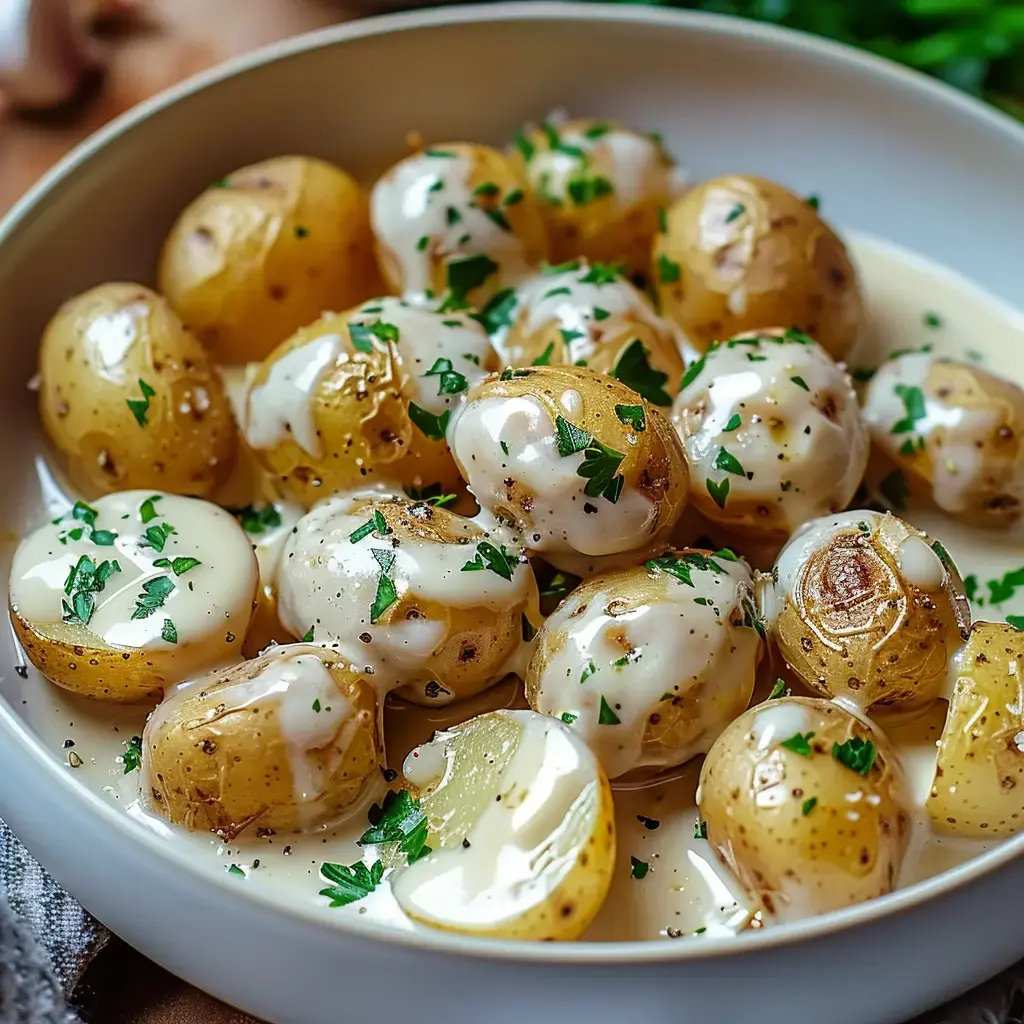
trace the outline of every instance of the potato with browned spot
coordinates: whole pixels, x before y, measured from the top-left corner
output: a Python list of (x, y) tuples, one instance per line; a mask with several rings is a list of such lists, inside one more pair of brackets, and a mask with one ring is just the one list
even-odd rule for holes
[(249, 539), (229, 513), (207, 501), (148, 491), (130, 491), (107, 495), (91, 505), (82, 502), (21, 540), (11, 565), (9, 598), (12, 624), (29, 659), (45, 678), (68, 690), (91, 699), (131, 703), (158, 699), (163, 691), (178, 682), (240, 657), (256, 604), (258, 568)]
[(307, 831), (335, 823), (352, 811), (369, 785), (379, 781), (384, 749), (378, 725), (378, 698), (370, 679), (341, 654), (310, 644), (281, 645), (255, 659), (194, 681), (159, 705), (148, 721), (142, 738), (143, 796), (150, 808), (171, 822), (193, 831), (213, 831), (226, 840), (256, 829)]
[(715, 178), (693, 188), (668, 209), (664, 226), (655, 240), (651, 273), (662, 312), (677, 322), (701, 348), (746, 331), (779, 324), (794, 327), (814, 337), (834, 359), (842, 360), (857, 339), (865, 315), (857, 273), (840, 238), (823, 220), (814, 206), (774, 182), (753, 176), (736, 174)]
[(1006, 837), (1024, 829), (1024, 654), (1024, 632), (1009, 623), (978, 622), (973, 625), (964, 647), (955, 655), (951, 674), (955, 680), (945, 723), (939, 742), (935, 773), (929, 797), (925, 805), (934, 827), (944, 832), (973, 838)]
[(411, 304), (395, 297), (377, 298), (345, 313), (327, 315), (304, 328), (272, 352), (250, 382), (245, 409), (244, 436), (266, 470), (275, 477), (282, 491), (306, 508), (336, 492), (369, 487), (416, 490), (440, 486), (444, 492), (455, 491), (462, 481), (445, 441), (447, 422), (469, 389), (485, 378), (497, 361), (484, 328), (468, 314), (442, 311), (436, 304)]
[(817, 698), (781, 697), (755, 706), (733, 722), (714, 744), (703, 765), (698, 793), (699, 813), (712, 848), (773, 919), (782, 922), (837, 910), (893, 891), (910, 832), (909, 795), (894, 749), (881, 731), (834, 703)]
[(208, 187), (182, 211), (164, 244), (158, 271), (158, 288), (218, 362), (237, 364), (261, 359), (287, 337), (328, 310), (343, 310), (381, 290), (373, 255), (366, 194), (351, 176), (325, 161), (306, 156), (278, 156), (234, 171)]
[(814, 520), (797, 532), (779, 556), (773, 571), (775, 586), (765, 593), (779, 652), (804, 683), (824, 696), (840, 698), (867, 713), (924, 708), (946, 693), (949, 664), (970, 622), (970, 609), (960, 575), (943, 545), (892, 514), (862, 510)]
[(912, 490), (922, 490), (942, 510), (973, 525), (1004, 528), (1019, 523), (1024, 505), (1024, 389), (973, 364), (942, 358), (925, 351), (914, 351), (886, 360), (874, 374), (865, 395), (864, 416), (875, 446), (906, 473)]
[(538, 203), (549, 237), (554, 262), (581, 256), (600, 262), (622, 261), (630, 272), (646, 271), (652, 239), (657, 234), (661, 212), (679, 192), (680, 179), (673, 159), (657, 136), (641, 133), (611, 119), (584, 118), (544, 122), (536, 126), (526, 126), (516, 137), (513, 156)]
[(569, 941), (579, 938), (599, 910), (609, 890), (615, 861), (616, 832), (611, 790), (605, 773), (585, 743), (558, 720), (523, 709), (486, 713), (438, 734), (428, 743), (413, 750), (404, 761), (403, 773), (426, 818), (428, 854), (396, 870), (389, 881), (399, 906), (416, 922), (440, 930), (483, 937), (533, 941)]
[(687, 505), (688, 475), (682, 445), (670, 423), (647, 400), (618, 380), (581, 367), (542, 366), (504, 371), (475, 387), (453, 419), (448, 434), (454, 457), (476, 499), (488, 513), (516, 525), (529, 551), (570, 572), (589, 574), (615, 564), (635, 564), (667, 547), (669, 534)]
[(64, 458), (69, 475), (88, 493), (95, 494), (130, 488), (146, 488), (203, 496), (213, 491), (230, 474), (238, 443), (234, 420), (221, 380), (213, 370), (206, 352), (162, 298), (144, 286), (130, 283), (102, 284), (64, 303), (47, 325), (40, 345), (38, 383), (39, 409), (46, 433)]
[(282, 624), (296, 637), (311, 631), (318, 642), (338, 643), (374, 665), (377, 686), (419, 704), (437, 705), (471, 697), (511, 673), (524, 674), (531, 637), (540, 620), (537, 584), (518, 538), (500, 526), (487, 531), (476, 522), (427, 502), (387, 496), (338, 496), (315, 507), (301, 519), (285, 544), (275, 582)]

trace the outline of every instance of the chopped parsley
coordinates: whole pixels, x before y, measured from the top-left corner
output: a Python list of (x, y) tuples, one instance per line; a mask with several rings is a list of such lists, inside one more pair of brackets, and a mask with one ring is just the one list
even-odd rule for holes
[(820, 197), (816, 194), (811, 194), (805, 198), (805, 203), (816, 211), (820, 211), (821, 202)]
[(499, 194), (500, 190), (499, 186), (492, 182), (484, 182), (473, 188), (473, 196), (493, 197)]
[(550, 149), (579, 159), (586, 159), (586, 153), (581, 148), (565, 143), (561, 138), (556, 127), (551, 124), (546, 122), (542, 122), (539, 127), (541, 131), (546, 137)]
[(425, 845), (429, 826), (419, 804), (406, 790), (389, 790), (381, 804), (374, 804), (368, 815), (370, 826), (358, 840), (359, 845), (377, 845), (397, 843), (399, 851), (406, 854), (410, 864), (432, 851)]
[(519, 557), (509, 553), (503, 544), (499, 549), (489, 542), (484, 541), (477, 545), (477, 553), (474, 560), (466, 562), (463, 566), (461, 572), (470, 571), (489, 570), (511, 582)]
[(694, 830), (694, 839), (702, 839), (706, 840), (708, 837), (708, 829), (706, 820), (703, 820), (698, 818), (695, 823)]
[(159, 523), (145, 529), (142, 546), (148, 546), (154, 548), (157, 552), (162, 552), (167, 541), (170, 535), (177, 532), (173, 526), (167, 523)]
[(572, 341), (576, 340), (585, 336), (584, 333), (576, 330), (560, 329), (560, 334), (565, 345), (570, 345)]
[(330, 907), (334, 908), (347, 905), (362, 899), (374, 890), (383, 879), (384, 865), (378, 860), (368, 869), (364, 862), (360, 861), (348, 866), (336, 863), (326, 862), (321, 864), (320, 873), (331, 885), (320, 890), (319, 895), (330, 898)]
[(1024, 567), (1006, 573), (1000, 579), (988, 581), (986, 585), (989, 591), (988, 604), (999, 605), (1012, 597), (1018, 587), (1024, 587)]
[(613, 193), (614, 187), (611, 181), (603, 175), (590, 173), (581, 170), (571, 175), (567, 180), (566, 189), (570, 198), (575, 206), (585, 206)]
[(457, 494), (444, 494), (442, 486), (439, 482), (425, 486), (421, 489), (413, 487), (406, 489), (406, 493), (410, 499), (437, 507), (442, 507), (457, 501)]
[(570, 725), (577, 721), (578, 715), (568, 712), (563, 712), (560, 717), (562, 722), (568, 725)]
[(723, 432), (732, 432), (739, 428), (742, 422), (741, 416), (734, 413), (723, 428)]
[(172, 620), (165, 618), (162, 625), (161, 632), (162, 639), (169, 643), (174, 644), (178, 644), (178, 636), (176, 627)]
[(508, 456), (510, 452), (509, 446), (507, 442), (502, 439), (499, 444), (504, 455)]
[(517, 205), (524, 199), (524, 190), (516, 188), (509, 192), (505, 197), (502, 204), (507, 208)]
[[(112, 546), (118, 536), (116, 532), (108, 530), (99, 530), (95, 528), (98, 512), (86, 503), (77, 500), (71, 511), (72, 519), (79, 524), (63, 531), (59, 534), (58, 538), (61, 543), (66, 545), (69, 539), (76, 541), (86, 538), (99, 546)], [(64, 516), (60, 516), (51, 522), (55, 525), (64, 523)]]
[(804, 734), (799, 732), (784, 740), (779, 745), (802, 756), (809, 757), (812, 752), (810, 741), (816, 734), (812, 731)]
[(372, 517), (349, 535), (350, 542), (354, 544), (359, 542), (370, 534), (375, 533), (381, 538), (392, 532), (380, 510), (374, 510)]
[(901, 384), (897, 384), (894, 389), (897, 396), (901, 399), (906, 413), (905, 417), (896, 422), (892, 428), (891, 433), (896, 435), (914, 432), (917, 422), (927, 416), (924, 394), (920, 388)]
[(720, 574), (725, 571), (711, 558), (699, 552), (692, 551), (679, 555), (669, 553), (647, 561), (645, 565), (648, 569), (661, 571), (669, 574), (687, 586), (694, 587), (692, 576), (692, 570), (707, 571)]
[(301, 225), (296, 225), (294, 231), (296, 238), (303, 239), (309, 236), (309, 229)]
[(454, 152), (435, 149), (426, 149), (424, 152), (427, 157), (438, 158), (453, 159), (457, 156)]
[(493, 334), (502, 328), (510, 326), (517, 306), (517, 298), (513, 288), (504, 288), (495, 293), (488, 301), (479, 314), (471, 314), (485, 329), (489, 334)]
[(62, 600), (62, 622), (86, 626), (89, 622), (95, 610), (95, 595), (104, 589), (107, 581), (113, 574), (121, 571), (119, 563), (115, 560), (104, 560), (97, 565), (89, 555), (82, 555), (71, 568), (64, 585), (64, 593), (69, 600)]
[(135, 735), (126, 744), (126, 748), (124, 752), (121, 756), (123, 764), (123, 774), (128, 774), (136, 770), (140, 767), (142, 758), (142, 741), (141, 736)]
[(818, 799), (815, 797), (809, 797), (802, 802), (802, 816), (808, 816), (818, 803)]
[(1005, 621), (1014, 628), (1020, 630), (1024, 630), (1024, 616), (1018, 615), (1008, 615)]
[(426, 377), (435, 376), (439, 377), (439, 388), (438, 395), (455, 394), (468, 390), (467, 378), (462, 374), (453, 370), (453, 365), (450, 359), (444, 358), (438, 358), (427, 372), (422, 375)]
[(863, 776), (867, 775), (875, 761), (877, 754), (877, 750), (873, 742), (854, 736), (842, 744), (834, 743), (832, 747), (832, 757), (848, 768)]
[(741, 203), (736, 203), (728, 212), (725, 218), (725, 223), (728, 224), (733, 222), (740, 218), (746, 210), (746, 207)]
[(644, 432), (646, 427), (646, 418), (644, 409), (642, 405), (632, 405), (616, 404), (615, 409), (616, 415), (620, 422), (638, 432)]
[(791, 382), (809, 393), (810, 389), (806, 382), (801, 375), (800, 375), (790, 377)]
[(724, 509), (730, 490), (730, 483), (728, 479), (724, 479), (721, 483), (717, 483), (709, 478), (706, 481), (706, 487), (709, 494), (719, 508)]
[(487, 255), (477, 254), (453, 260), (448, 263), (446, 270), (448, 294), (442, 306), (442, 311), (461, 308), (468, 304), (467, 297), (470, 292), (480, 286), (499, 269), (499, 265)]
[(582, 685), (586, 683), (587, 681), (597, 670), (593, 660), (589, 660), (587, 664), (583, 669), (581, 674), (580, 683)]
[(594, 306), (592, 311), (594, 320), (599, 322), (607, 319), (611, 316), (610, 312), (602, 308)]
[(515, 369), (508, 367), (499, 374), (499, 381), (508, 381), (517, 378), (529, 377), (531, 371), (527, 369)]
[(156, 509), (154, 502), (162, 500), (162, 496), (155, 494), (144, 500), (139, 507), (139, 515), (142, 523), (145, 524), (162, 515)]
[(374, 338), (386, 343), (399, 341), (399, 330), (394, 324), (386, 323), (379, 319), (370, 324), (349, 323), (348, 328), (349, 334), (354, 348), (368, 355), (374, 351)]
[(244, 879), (246, 876), (245, 871), (238, 865), (233, 863), (227, 868), (227, 873)]
[(529, 163), (535, 154), (536, 148), (532, 141), (525, 135), (521, 132), (518, 132), (513, 140), (516, 148), (522, 157), (525, 163)]
[(388, 549), (370, 548), (381, 570), (375, 597), (370, 609), (370, 618), (371, 624), (375, 624), (398, 599), (397, 591), (393, 580), (390, 575), (396, 557), (394, 551)]
[[(591, 264), (584, 276), (579, 279), (579, 283), (601, 286), (612, 283), (623, 277), (624, 271), (624, 266), (621, 262), (609, 263), (595, 263)], [(579, 269), (577, 264), (573, 269)]]
[(768, 697), (768, 700), (780, 698), (788, 694), (787, 693), (785, 682), (782, 678), (777, 678)]
[(702, 356), (690, 364), (686, 369), (681, 379), (680, 389), (684, 389), (698, 377), (703, 370), (706, 363), (706, 356)]
[(923, 315), (923, 323), (931, 329), (940, 329), (943, 325), (943, 319), (937, 312), (929, 311)]
[(559, 600), (571, 592), (581, 582), (580, 578), (564, 572), (556, 572), (548, 583), (540, 592), (540, 597), (557, 599)]
[(319, 698), (315, 698), (311, 706), (312, 710), (316, 713), (320, 713), (322, 709), (321, 703)]
[(714, 462), (714, 468), (729, 473), (743, 477), (746, 477), (746, 472), (737, 458), (727, 451), (724, 447), (720, 447)]
[(315, 625), (311, 625), (301, 639), (301, 643), (313, 643), (315, 639)]
[(619, 719), (615, 712), (607, 702), (603, 694), (601, 697), (598, 721), (598, 725), (617, 725), (621, 724)]
[(543, 366), (550, 365), (551, 356), (554, 354), (555, 344), (553, 341), (548, 343), (548, 344), (541, 355), (532, 360), (531, 365), (536, 366)]
[(649, 864), (640, 860), (632, 856), (630, 858), (630, 875), (632, 879), (641, 880), (646, 876), (649, 870)]
[(412, 421), (429, 440), (440, 441), (445, 440), (446, 430), (451, 414), (451, 410), (446, 410), (439, 415), (435, 415), (410, 401), (409, 406), (409, 416)]
[(199, 560), (191, 556), (180, 556), (173, 559), (164, 558), (156, 559), (153, 563), (154, 567), (161, 568), (170, 568), (176, 577), (180, 577), (192, 569), (202, 564)]
[(650, 364), (647, 351), (639, 339), (634, 339), (622, 354), (610, 374), (654, 404), (661, 406), (672, 406), (672, 397), (664, 390), (663, 386), (669, 376), (653, 368)]
[(167, 598), (176, 586), (169, 576), (159, 576), (145, 582), (142, 587), (142, 593), (136, 597), (136, 607), (131, 616), (132, 620), (147, 618), (164, 605)]
[(143, 399), (127, 399), (126, 403), (140, 427), (146, 427), (148, 422), (147, 418), (150, 405), (150, 400), (156, 393), (154, 389), (142, 379), (138, 378), (138, 383)]
[(955, 571), (955, 565), (946, 548), (937, 540), (932, 542), (931, 547), (947, 570)]
[(663, 253), (658, 255), (657, 264), (657, 269), (659, 282), (663, 284), (674, 284), (679, 282), (681, 272), (680, 265), (672, 260)]
[(608, 447), (587, 432), (559, 415), (555, 421), (557, 436), (557, 448), (560, 456), (565, 457), (582, 451), (585, 457), (577, 470), (577, 475), (588, 480), (583, 492), (589, 497), (602, 497), (614, 504), (618, 500), (625, 479), (616, 473), (625, 455)]
[(282, 517), (276, 505), (268, 504), (261, 507), (251, 504), (241, 508), (231, 507), (225, 509), (237, 519), (245, 532), (254, 535), (258, 535), (277, 527), (282, 524)]

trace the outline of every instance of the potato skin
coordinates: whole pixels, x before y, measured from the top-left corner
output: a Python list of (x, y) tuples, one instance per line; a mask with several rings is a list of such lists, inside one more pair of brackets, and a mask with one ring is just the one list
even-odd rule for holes
[[(72, 477), (91, 494), (139, 488), (202, 496), (211, 493), (230, 473), (238, 443), (235, 425), (225, 391), (202, 346), (185, 328), (165, 300), (144, 286), (130, 283), (102, 284), (66, 302), (51, 319), (43, 335), (39, 355), (39, 409), (46, 433), (66, 460)], [(140, 381), (153, 391), (141, 425), (127, 402), (146, 400)]]
[[(841, 697), (868, 713), (923, 708), (946, 692), (948, 664), (971, 617), (960, 576), (942, 547), (892, 514), (857, 511), (813, 521), (803, 533), (797, 533), (779, 558), (774, 632), (781, 656), (809, 687), (825, 697)], [(925, 587), (912, 580), (902, 560), (913, 557), (930, 559), (933, 553), (939, 574)]]
[(693, 188), (667, 210), (666, 229), (656, 237), (653, 251), (652, 275), (663, 314), (675, 320), (699, 347), (775, 323), (797, 328), (814, 337), (836, 361), (842, 359), (855, 342), (864, 317), (862, 296), (855, 270), (840, 239), (807, 202), (772, 181), (748, 175), (726, 175)]
[(1006, 623), (975, 622), (966, 643), (956, 659), (956, 680), (940, 742), (935, 775), (926, 808), (934, 826), (943, 832), (975, 838), (1006, 837), (1024, 829), (1024, 710), (1021, 706), (1022, 674), (1024, 663), (1024, 632)]
[(352, 177), (328, 163), (308, 156), (279, 156), (237, 170), (199, 195), (180, 215), (163, 246), (158, 272), (158, 288), (218, 362), (239, 364), (262, 358), (293, 332), (328, 310), (344, 309), (380, 290), (373, 254), (366, 195)]
[[(698, 807), (713, 849), (772, 916), (785, 920), (827, 912), (891, 892), (910, 835), (905, 786), (895, 755), (882, 733), (832, 702), (814, 698), (784, 697), (755, 706), (731, 724), (713, 746), (702, 768)], [(852, 741), (874, 744), (877, 752), (865, 776), (840, 762), (832, 749)], [(809, 744), (806, 755), (781, 745), (799, 732)]]
[[(172, 822), (193, 831), (213, 830), (228, 840), (253, 827), (300, 831), (338, 820), (357, 799), (384, 760), (377, 720), (377, 698), (371, 684), (339, 654), (309, 644), (294, 644), (201, 679), (160, 707), (147, 724), (143, 738), (144, 791), (150, 806)], [(231, 694), (231, 688), (246, 684), (284, 656), (311, 655), (319, 659), (329, 673), (338, 696), (348, 701), (354, 717), (350, 737), (343, 726), (329, 743), (305, 755), (328, 773), (323, 794), (308, 807), (296, 798), (288, 741), (282, 730), (280, 697), (242, 692), (248, 699)]]

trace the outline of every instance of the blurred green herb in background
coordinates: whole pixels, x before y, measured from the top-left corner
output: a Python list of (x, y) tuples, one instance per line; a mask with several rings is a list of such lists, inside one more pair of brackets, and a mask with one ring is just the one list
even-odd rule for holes
[(1018, 0), (638, 0), (676, 7), (743, 16), (805, 31), (854, 45), (933, 75), (969, 93), (984, 98), (1020, 118), (1024, 118), (1024, 4)]

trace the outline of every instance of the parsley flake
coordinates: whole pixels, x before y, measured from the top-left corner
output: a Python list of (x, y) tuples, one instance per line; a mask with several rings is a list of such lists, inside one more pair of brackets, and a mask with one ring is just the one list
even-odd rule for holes
[(699, 359), (691, 363), (686, 369), (681, 379), (680, 390), (684, 389), (696, 379), (704, 369), (706, 362), (706, 356), (701, 356)]
[(405, 790), (389, 790), (381, 804), (374, 804), (368, 815), (370, 826), (358, 840), (359, 846), (397, 843), (399, 851), (408, 855), (409, 864), (431, 852), (429, 847), (425, 845), (428, 831), (428, 824), (418, 802)]
[(409, 416), (412, 421), (429, 440), (440, 441), (445, 440), (446, 430), (451, 414), (451, 410), (445, 410), (441, 415), (435, 415), (410, 401), (409, 406)]
[(812, 731), (804, 734), (798, 732), (792, 736), (780, 742), (780, 746), (790, 750), (802, 756), (808, 757), (812, 754), (812, 749), (809, 741), (814, 737), (815, 733)]
[(698, 818), (695, 823), (694, 830), (694, 839), (702, 839), (706, 840), (708, 837), (708, 829), (706, 820), (703, 820)]
[(917, 421), (926, 418), (927, 414), (924, 393), (919, 387), (897, 384), (894, 389), (897, 396), (901, 399), (906, 413), (905, 417), (896, 422), (890, 432), (895, 435), (914, 432)]
[(344, 906), (359, 901), (377, 888), (383, 878), (384, 866), (379, 859), (369, 869), (364, 862), (360, 861), (348, 866), (327, 861), (321, 864), (320, 873), (331, 885), (319, 890), (319, 895), (327, 897), (330, 901), (329, 906), (333, 908)]
[(803, 377), (799, 376), (790, 377), (791, 382), (809, 393), (810, 389)]
[(313, 643), (315, 640), (315, 625), (311, 625), (301, 639), (301, 643)]
[(534, 359), (531, 363), (532, 366), (543, 366), (550, 365), (551, 356), (554, 354), (555, 344), (553, 341), (548, 343), (542, 354)]
[(706, 481), (706, 487), (709, 494), (719, 508), (724, 509), (730, 490), (730, 481), (726, 478), (718, 484), (709, 478)]
[(477, 547), (477, 553), (474, 560), (466, 562), (463, 566), (461, 572), (469, 571), (490, 570), (506, 580), (511, 581), (518, 561), (518, 556), (509, 553), (503, 544), (499, 549), (489, 542), (483, 541)]
[(463, 374), (453, 370), (453, 365), (450, 359), (444, 358), (438, 358), (427, 372), (423, 374), (424, 377), (435, 376), (440, 377), (438, 395), (455, 394), (468, 390), (468, 380)]
[(399, 330), (394, 324), (386, 323), (378, 319), (370, 324), (348, 323), (348, 331), (354, 348), (366, 354), (374, 352), (374, 338), (385, 343), (399, 341)]
[(663, 253), (658, 256), (657, 263), (657, 269), (659, 282), (663, 284), (674, 284), (679, 282), (681, 271), (679, 263), (673, 261)]
[(165, 618), (162, 625), (161, 634), (162, 639), (169, 643), (174, 644), (178, 644), (178, 635), (176, 627), (172, 620)]
[(842, 744), (834, 743), (832, 747), (832, 757), (848, 768), (863, 776), (867, 776), (876, 759), (877, 749), (871, 740), (866, 741), (860, 737), (854, 736)]
[(653, 368), (650, 364), (647, 351), (639, 339), (634, 339), (619, 358), (611, 372), (613, 376), (654, 404), (660, 406), (672, 406), (672, 397), (664, 390), (663, 386), (669, 376)]
[(769, 700), (780, 698), (788, 694), (786, 687), (785, 682), (782, 678), (777, 678), (768, 697)]
[(746, 472), (737, 458), (727, 451), (724, 447), (720, 447), (714, 462), (714, 468), (729, 473), (743, 477), (746, 477)]
[(392, 532), (380, 510), (374, 510), (372, 517), (350, 534), (349, 539), (352, 544), (357, 543), (372, 533), (376, 533), (379, 537), (383, 537)]
[(615, 407), (615, 413), (620, 422), (638, 432), (644, 432), (646, 427), (646, 418), (644, 409), (642, 405), (631, 405), (617, 404)]
[(245, 532), (254, 535), (258, 535), (280, 526), (283, 520), (278, 507), (273, 504), (268, 504), (261, 507), (251, 504), (241, 508), (229, 507), (225, 510), (237, 519)]
[(739, 414), (733, 414), (723, 428), (723, 432), (732, 432), (739, 428), (742, 422), (742, 420)]
[(132, 737), (126, 744), (126, 748), (121, 757), (123, 764), (123, 774), (128, 774), (136, 770), (140, 767), (142, 759), (142, 737), (137, 735)]
[(809, 815), (816, 806), (819, 800), (815, 797), (809, 797), (802, 802), (802, 815), (805, 816)]
[(388, 609), (398, 601), (398, 594), (393, 580), (390, 575), (395, 559), (394, 551), (386, 549), (370, 548), (381, 570), (375, 597), (370, 609), (370, 622), (375, 625)]
[(587, 681), (597, 670), (593, 660), (590, 660), (583, 669), (581, 674), (580, 683), (582, 685), (586, 683)]
[(140, 427), (146, 427), (148, 422), (147, 418), (150, 405), (150, 400), (156, 393), (154, 389), (142, 379), (138, 378), (138, 383), (143, 399), (127, 399), (126, 403)]
[(601, 697), (598, 721), (598, 725), (617, 725), (621, 724), (620, 720), (603, 695)]
[(131, 616), (132, 620), (147, 618), (164, 605), (167, 598), (174, 588), (174, 583), (169, 576), (158, 576), (144, 583), (142, 587), (142, 593), (136, 597), (136, 607)]
[(487, 255), (477, 254), (453, 260), (448, 263), (446, 270), (448, 294), (442, 307), (442, 312), (466, 306), (468, 293), (480, 286), (499, 269), (499, 265)]
[(649, 870), (649, 864), (631, 856), (630, 859), (630, 877), (636, 880), (641, 880), (646, 876)]

